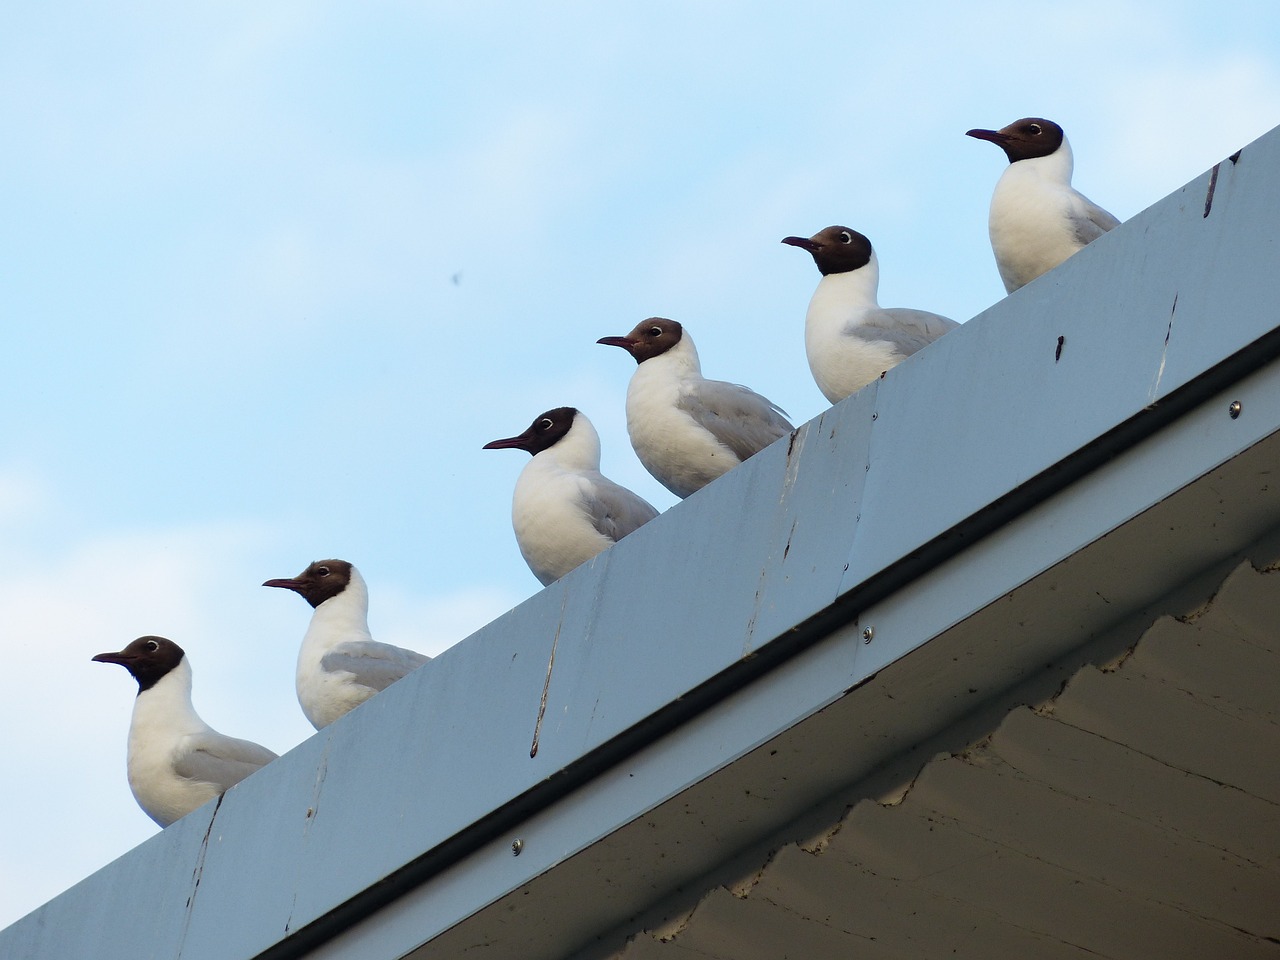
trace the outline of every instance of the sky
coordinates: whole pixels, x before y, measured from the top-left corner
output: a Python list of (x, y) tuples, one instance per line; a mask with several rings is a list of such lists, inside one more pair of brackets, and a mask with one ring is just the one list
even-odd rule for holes
[(7, 8), (0, 31), (0, 330), (0, 542), (8, 559), (0, 585), (0, 648), (12, 677), (0, 706), (8, 783), (0, 795), (0, 928), (10, 923), (155, 833), (125, 782), (125, 744), (135, 684), (123, 669), (89, 660), (147, 633), (175, 639), (193, 663), (195, 707), (214, 728), (285, 752), (313, 733), (293, 695), (294, 659), (311, 610), (298, 596), (259, 585), (331, 556), (355, 562), (370, 585), (373, 636), (434, 655), (540, 589), (519, 555), (510, 526), (510, 496), (525, 454), (480, 449), (557, 405), (579, 406), (602, 434), (604, 473), (665, 509), (675, 501), (635, 460), (625, 433), (624, 398), (632, 360), (594, 342), (656, 314), (680, 320), (698, 345), (706, 376), (748, 384), (805, 422), (826, 408), (804, 361), (803, 317), (818, 276), (810, 256), (778, 241), (838, 223), (865, 232), (879, 253), (882, 305), (929, 309), (965, 322), (1004, 296), (986, 236), (986, 209), (1004, 154), (963, 132), (1036, 114), (1061, 123), (1076, 153), (1075, 186), (1125, 220), (1280, 123), (1280, 6), (1139, 0), (882, 4), (842, 2), (397, 3), (53, 3)]

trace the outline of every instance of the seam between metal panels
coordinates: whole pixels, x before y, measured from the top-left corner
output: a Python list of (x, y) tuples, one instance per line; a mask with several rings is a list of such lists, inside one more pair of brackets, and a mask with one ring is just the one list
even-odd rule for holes
[(669, 733), (737, 693), (855, 619), (863, 610), (881, 601), (1184, 416), (1240, 380), (1280, 357), (1280, 331), (1278, 327), (929, 541), (843, 594), (830, 607), (787, 631), (671, 703), (606, 742), (386, 877), (259, 954), (257, 960), (294, 960), (325, 943), (539, 813)]

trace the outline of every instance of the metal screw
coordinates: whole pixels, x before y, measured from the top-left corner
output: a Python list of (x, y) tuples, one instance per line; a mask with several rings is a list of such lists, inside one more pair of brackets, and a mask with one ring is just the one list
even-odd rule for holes
[(518, 856), (521, 854), (524, 844), (522, 839), (516, 838), (511, 845), (511, 849), (513, 856)]
[(1232, 420), (1236, 419), (1240, 416), (1242, 409), (1241, 401), (1233, 401), (1229, 406), (1229, 415)]
[(875, 630), (873, 626), (867, 626), (862, 633), (863, 641), (865, 644), (869, 644), (875, 636)]

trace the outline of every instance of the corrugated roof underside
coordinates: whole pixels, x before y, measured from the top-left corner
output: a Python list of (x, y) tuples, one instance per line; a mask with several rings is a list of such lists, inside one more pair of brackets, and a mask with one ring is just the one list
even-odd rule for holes
[(1083, 669), (1050, 702), (1011, 711), (991, 736), (962, 754), (929, 762), (899, 803), (862, 801), (819, 842), (776, 850), (754, 879), (733, 891), (717, 887), (684, 919), (660, 931), (640, 933), (616, 957), (620, 960), (840, 958), (1127, 958), (1273, 958), (1280, 953), (1280, 574), (1242, 564), (1203, 609), (1188, 618), (1156, 620), (1122, 661)]

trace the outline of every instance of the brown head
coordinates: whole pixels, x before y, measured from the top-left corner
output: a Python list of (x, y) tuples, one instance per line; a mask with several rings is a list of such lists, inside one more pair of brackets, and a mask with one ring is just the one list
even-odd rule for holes
[(524, 450), (535, 455), (551, 447), (566, 435), (572, 427), (578, 412), (574, 407), (560, 407), (548, 411), (542, 414), (520, 435), (508, 438), (495, 440), (484, 445), (482, 449), (504, 449), (511, 448)]
[(100, 653), (92, 657), (92, 661), (118, 664), (125, 667), (138, 682), (140, 693), (149, 689), (180, 664), (186, 654), (174, 641), (159, 636), (144, 636), (133, 641), (122, 650), (117, 652)]
[(999, 130), (971, 129), (965, 135), (995, 143), (1003, 149), (1011, 163), (1047, 156), (1057, 151), (1063, 142), (1064, 136), (1062, 128), (1054, 122), (1041, 118), (1023, 118)]
[(782, 239), (782, 243), (798, 247), (811, 253), (822, 275), (850, 272), (866, 265), (871, 260), (872, 248), (870, 241), (862, 234), (848, 227), (833, 225), (808, 238), (791, 236)]
[(599, 344), (612, 345), (624, 348), (631, 354), (638, 364), (667, 352), (682, 340), (684, 330), (679, 322), (665, 318), (653, 317), (640, 322), (629, 334), (623, 337), (605, 337), (598, 340)]
[(285, 588), (295, 591), (305, 599), (313, 608), (341, 593), (351, 581), (353, 566), (347, 561), (335, 559), (314, 561), (296, 578), (286, 579), (275, 579), (264, 582), (263, 586)]

